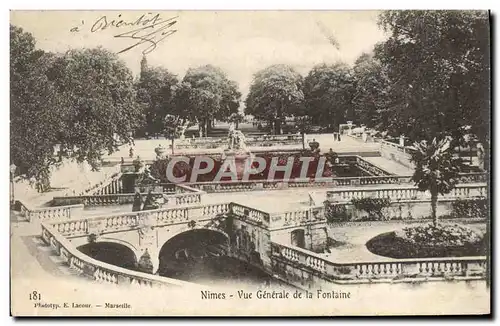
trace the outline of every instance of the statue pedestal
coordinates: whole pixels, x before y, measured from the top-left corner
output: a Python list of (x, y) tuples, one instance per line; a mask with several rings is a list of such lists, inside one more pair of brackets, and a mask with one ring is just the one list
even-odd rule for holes
[(234, 150), (230, 149), (226, 149), (225, 151), (224, 149), (223, 156), (224, 160), (234, 160), (236, 168), (236, 171), (238, 180), (242, 179), (244, 173), (247, 160), (251, 160), (252, 157), (251, 154), (243, 151)]

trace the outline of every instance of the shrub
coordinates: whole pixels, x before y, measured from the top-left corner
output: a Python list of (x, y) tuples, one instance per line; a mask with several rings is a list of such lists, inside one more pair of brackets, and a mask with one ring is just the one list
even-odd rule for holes
[(394, 258), (417, 258), (440, 257), (456, 257), (485, 255), (488, 244), (486, 238), (465, 226), (454, 224), (425, 225), (405, 228), (397, 231), (381, 234), (369, 240), (366, 244), (367, 249), (371, 252), (378, 255)]
[(384, 218), (383, 209), (389, 207), (392, 201), (388, 198), (363, 198), (359, 199), (352, 199), (351, 202), (355, 208), (355, 209), (367, 212), (369, 218), (364, 220), (382, 220), (386, 218)]
[(474, 244), (481, 241), (481, 236), (471, 229), (467, 227), (457, 224), (440, 224), (437, 226), (430, 224), (420, 226), (403, 228), (401, 231), (397, 231), (395, 234), (404, 240), (414, 244), (423, 244), (426, 246), (463, 246), (469, 244)]
[(339, 222), (343, 222), (348, 221), (352, 219), (352, 217), (348, 212), (345, 204), (339, 204), (331, 203), (325, 200), (325, 215), (328, 223)]
[(488, 217), (488, 206), (487, 199), (467, 199), (463, 200), (457, 200), (452, 203), (452, 211), (451, 215), (454, 217), (468, 217), (475, 218), (484, 219)]

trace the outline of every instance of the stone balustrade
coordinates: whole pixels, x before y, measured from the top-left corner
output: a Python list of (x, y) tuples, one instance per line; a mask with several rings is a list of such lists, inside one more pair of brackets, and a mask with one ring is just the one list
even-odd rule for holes
[(202, 195), (201, 191), (200, 193), (186, 193), (182, 194), (170, 195), (166, 197), (168, 199), (173, 197), (175, 200), (175, 204), (178, 205), (187, 205), (201, 203)]
[[(403, 259), (388, 259), (384, 261), (341, 263), (335, 263), (318, 254), (298, 247), (272, 242), (271, 246), (272, 258), (275, 263), (283, 263), (293, 268), (327, 281), (343, 281), (355, 283), (364, 281), (383, 280), (390, 281), (420, 278), (435, 279), (451, 278), (455, 277), (464, 278), (484, 278), (486, 274), (486, 256), (469, 257), (431, 258)], [(276, 268), (275, 272), (279, 275), (287, 269)], [(293, 285), (305, 286), (299, 282)]]
[(121, 193), (122, 189), (122, 185), (121, 180), (122, 173), (123, 172), (119, 171), (114, 173), (108, 178), (84, 190), (78, 195), (95, 195), (110, 194), (114, 194)]
[[(410, 186), (387, 187), (389, 186), (373, 189), (369, 189), (360, 187), (355, 189), (334, 189), (327, 191), (327, 200), (337, 202), (347, 202), (353, 199), (370, 198), (388, 198), (395, 201), (416, 200), (430, 200), (431, 197), (429, 192), (425, 192), (419, 191), (417, 187), (408, 185)], [(484, 198), (487, 194), (487, 186), (484, 184), (463, 184), (461, 185), (457, 185), (450, 193), (443, 195), (439, 195), (438, 199), (447, 199), (472, 198), (477, 197)]]
[(294, 188), (306, 188), (310, 187), (323, 188), (342, 186), (373, 185), (384, 184), (405, 184), (411, 182), (411, 176), (370, 176), (366, 177), (332, 177), (318, 178), (314, 180), (306, 179), (278, 180), (271, 181), (265, 180), (232, 181), (216, 182), (208, 182), (188, 183), (190, 187), (202, 190), (208, 193), (235, 192), (259, 190), (276, 190)]
[(356, 165), (361, 169), (369, 173), (374, 176), (383, 176), (392, 175), (389, 172), (365, 160), (359, 156), (356, 156)]
[(99, 261), (92, 258), (78, 251), (73, 244), (62, 235), (56, 229), (49, 225), (42, 223), (42, 239), (55, 250), (66, 266), (93, 281), (99, 283), (115, 284), (120, 286), (141, 287), (163, 287), (167, 288), (178, 287), (199, 287), (194, 284), (174, 279), (133, 271)]
[(170, 193), (168, 194), (177, 193), (182, 193), (183, 191), (183, 189), (182, 189), (175, 184), (168, 184), (164, 183), (166, 184), (160, 184), (160, 185), (162, 188), (163, 193)]
[(322, 204), (321, 206), (317, 205), (309, 208), (296, 210), (286, 211), (274, 214), (271, 214), (270, 218), (271, 220), (270, 228), (273, 230), (295, 226), (303, 225), (307, 224), (320, 222), (325, 220), (324, 212), (325, 208)]
[(246, 206), (235, 203), (230, 203), (230, 212), (236, 216), (242, 219), (247, 219), (254, 222), (258, 224), (262, 224), (267, 227), (270, 221), (270, 217), (268, 213)]
[(142, 227), (142, 221), (151, 221), (154, 226), (159, 226), (186, 222), (203, 218), (210, 218), (218, 214), (230, 212), (230, 208), (228, 203), (216, 204), (200, 206), (190, 206), (171, 208), (164, 208), (153, 210), (124, 213), (110, 215), (89, 217), (84, 219), (74, 220), (57, 221), (51, 225), (61, 234), (68, 237), (79, 237), (93, 233), (98, 234), (111, 233), (132, 230), (136, 228)]
[[(189, 186), (190, 185), (184, 184), (173, 184), (174, 188), (174, 193), (193, 193), (200, 192), (200, 190)], [(164, 184), (167, 185), (169, 184)], [(170, 185), (172, 185), (171, 183)]]
[[(54, 197), (51, 204), (56, 206), (82, 204), (86, 206), (95, 206), (118, 205), (132, 204), (134, 201), (135, 193), (126, 193), (122, 194), (91, 195), (85, 196), (76, 196)], [(180, 205), (200, 203), (202, 199), (202, 196), (205, 192), (186, 186), (177, 185), (171, 189), (182, 189), (177, 193), (170, 194), (168, 193), (151, 193), (156, 198), (163, 198), (171, 205)], [(144, 198), (149, 194), (145, 193), (141, 193), (142, 197)]]
[[(248, 136), (245, 137), (245, 143), (247, 147), (262, 147), (284, 145), (302, 145), (302, 135), (292, 134), (288, 134), (286, 135), (270, 135)], [(178, 149), (207, 149), (226, 148), (228, 144), (228, 138), (208, 137), (202, 137), (204, 138), (186, 139), (181, 141), (177, 141), (174, 146)]]
[(53, 220), (65, 220), (73, 219), (81, 217), (84, 206), (80, 204), (52, 207), (46, 207), (32, 208), (27, 205), (23, 203), (19, 202), (21, 212), (25, 217), (27, 221), (31, 222)]
[[(76, 196), (54, 197), (51, 204), (58, 206), (59, 205), (78, 204), (82, 204), (86, 206), (97, 206), (116, 205), (120, 205), (129, 204), (133, 203), (135, 194), (133, 193), (126, 193), (122, 194), (114, 194), (98, 195)], [(156, 197), (163, 197), (163, 193), (151, 193)], [(147, 197), (147, 193), (142, 193), (143, 198)]]
[(407, 167), (413, 169), (415, 164), (411, 161), (411, 153), (412, 149), (409, 147), (399, 145), (391, 142), (385, 141), (381, 141), (380, 152), (381, 156), (386, 158), (397, 162)]
[(153, 216), (153, 220), (156, 220), (157, 225), (165, 225), (179, 223), (184, 223), (191, 220), (197, 220), (201, 218), (207, 217), (211, 218), (218, 214), (229, 212), (229, 203), (224, 203), (222, 204), (215, 204), (199, 206), (190, 206), (174, 208), (161, 209), (139, 212), (139, 216)]
[(461, 173), (459, 176), (459, 183), (463, 184), (470, 183), (484, 183), (488, 182), (488, 177), (487, 173), (481, 172), (477, 172), (475, 173)]

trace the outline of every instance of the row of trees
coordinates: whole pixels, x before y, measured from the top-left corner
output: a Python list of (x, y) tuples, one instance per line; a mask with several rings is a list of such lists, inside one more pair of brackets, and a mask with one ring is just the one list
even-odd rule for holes
[[(276, 133), (281, 133), (283, 123), (287, 117), (293, 117), (303, 132), (313, 124), (332, 130), (340, 123), (351, 120), (399, 135), (403, 132), (413, 140), (432, 139), (437, 136), (452, 136), (453, 141), (459, 140), (469, 125), (488, 151), (489, 141), (489, 18), (485, 13), (466, 11), (386, 11), (379, 16), (379, 25), (388, 33), (388, 39), (376, 45), (372, 53), (361, 55), (352, 67), (341, 63), (316, 66), (304, 77), (288, 65), (273, 65), (256, 73), (245, 101), (245, 112), (269, 123)], [(207, 134), (214, 120), (241, 121), (241, 117), (237, 114), (242, 96), (237, 85), (219, 68), (210, 65), (189, 69), (182, 79), (162, 68), (149, 66), (143, 57), (140, 75), (135, 80), (131, 72), (117, 56), (101, 48), (69, 51), (63, 55), (36, 50), (33, 36), (11, 25), (10, 71), (11, 75), (11, 161), (20, 168), (17, 172), (47, 184), (50, 168), (56, 162), (53, 147), (59, 144), (58, 159), (73, 158), (97, 166), (103, 152), (115, 150), (120, 143), (137, 134), (162, 135), (175, 139), (182, 128), (197, 123), (203, 134)]]
[[(86, 161), (96, 168), (103, 152), (116, 150), (119, 138), (126, 139), (135, 127), (139, 116), (133, 86), (133, 77), (130, 71), (113, 53), (100, 49), (71, 50), (64, 54), (56, 54), (40, 51), (35, 48), (35, 40), (31, 34), (23, 32), (20, 28), (10, 25), (10, 113), (11, 125), (10, 132), (11, 154), (11, 163), (17, 166), (16, 174), (35, 179), (39, 190), (43, 191), (48, 187), (51, 167), (66, 158), (74, 158), (81, 162)], [(56, 156), (54, 150), (57, 144), (59, 149)]]
[(314, 67), (304, 78), (291, 67), (283, 65), (277, 65), (266, 68), (255, 75), (246, 102), (246, 112), (266, 121), (279, 133), (279, 126), (286, 117), (300, 117), (314, 124), (333, 129), (340, 123), (350, 120), (381, 130), (386, 130), (397, 136), (404, 134), (414, 141), (449, 135), (457, 142), (463, 133), (472, 131), (483, 144), (488, 144), (489, 128), (490, 89), (489, 46), (489, 23), (487, 13), (471, 11), (387, 11), (380, 14), (378, 24), (388, 35), (387, 40), (376, 44), (372, 52), (360, 55), (352, 67), (339, 63), (331, 65), (322, 64)]
[(188, 70), (182, 80), (165, 69), (148, 66), (145, 57), (141, 63), (140, 77), (135, 78), (129, 68), (113, 53), (101, 48), (74, 50), (61, 54), (46, 52), (36, 49), (34, 36), (11, 24), (10, 28), (11, 122), (10, 134), (11, 144), (11, 163), (17, 167), (16, 175), (21, 175), (36, 182), (40, 191), (48, 189), (51, 168), (66, 158), (75, 159), (79, 162), (87, 161), (94, 169), (98, 168), (103, 154), (112, 152), (137, 134), (162, 135), (173, 139), (178, 136), (182, 126), (198, 123), (204, 135), (211, 127), (214, 119), (223, 120), (233, 119), (237, 116), (241, 95), (235, 82), (230, 80), (222, 70), (210, 65)]
[(198, 123), (201, 134), (206, 135), (212, 126), (215, 119), (224, 121), (238, 113), (241, 96), (236, 83), (228, 78), (226, 74), (219, 68), (211, 65), (207, 65), (189, 69), (182, 80), (167, 70), (159, 67), (149, 67), (145, 57), (141, 62), (141, 69), (140, 76), (135, 85), (137, 93), (137, 99), (143, 115), (142, 124), (137, 133), (141, 135), (163, 135), (173, 139), (178, 136), (180, 127)]

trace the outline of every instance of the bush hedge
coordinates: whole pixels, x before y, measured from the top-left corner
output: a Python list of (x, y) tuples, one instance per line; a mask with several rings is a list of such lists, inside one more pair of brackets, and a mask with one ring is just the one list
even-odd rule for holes
[(464, 217), (477, 218), (484, 219), (488, 217), (489, 210), (488, 209), (488, 203), (487, 199), (466, 199), (462, 200), (457, 200), (452, 203), (452, 209), (451, 216), (459, 218)]
[(440, 224), (437, 226), (431, 224), (412, 227), (407, 227), (397, 231), (381, 234), (368, 241), (366, 245), (369, 251), (378, 255), (394, 258), (419, 258), (442, 257), (453, 257), (485, 255), (486, 251), (486, 242), (484, 236), (465, 226), (457, 224)]

